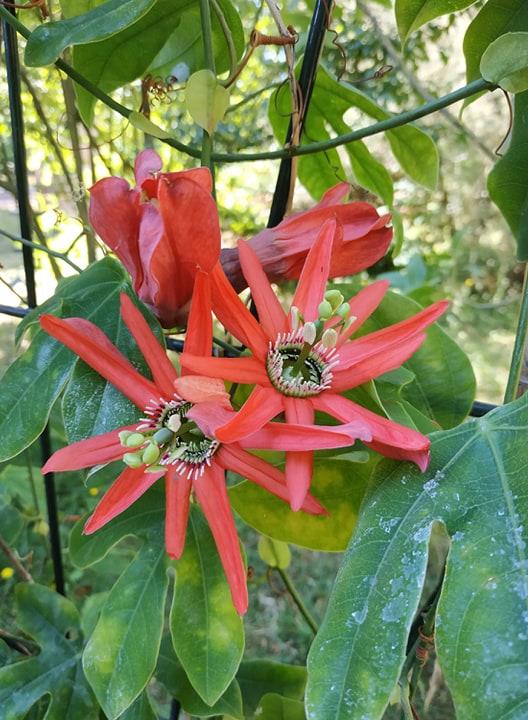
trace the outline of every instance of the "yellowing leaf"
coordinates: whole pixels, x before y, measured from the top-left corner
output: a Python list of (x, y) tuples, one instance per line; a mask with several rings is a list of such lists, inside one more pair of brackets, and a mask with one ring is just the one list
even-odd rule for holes
[(223, 86), (219, 84), (213, 72), (205, 69), (192, 74), (187, 83), (185, 93), (185, 100), (187, 109), (195, 122), (210, 134), (213, 133), (218, 123), (222, 120), (229, 105), (229, 93)]

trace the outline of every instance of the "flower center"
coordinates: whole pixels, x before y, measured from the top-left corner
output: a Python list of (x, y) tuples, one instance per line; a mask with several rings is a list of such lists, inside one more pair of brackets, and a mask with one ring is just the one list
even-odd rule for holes
[(332, 378), (332, 370), (338, 361), (338, 355), (335, 348), (327, 348), (320, 342), (315, 342), (312, 346), (306, 343), (306, 333), (302, 326), (296, 330), (279, 334), (274, 344), (270, 344), (266, 360), (266, 368), (271, 382), (278, 391), (285, 395), (293, 397), (308, 397), (317, 395), (330, 387)]
[(132, 468), (147, 465), (146, 472), (160, 472), (168, 465), (175, 465), (177, 473), (195, 479), (203, 475), (206, 467), (211, 465), (211, 458), (219, 447), (218, 441), (205, 436), (196, 423), (186, 416), (193, 405), (177, 396), (173, 400), (167, 401), (161, 398), (157, 401), (152, 400), (145, 410), (145, 416), (135, 432), (124, 432), (120, 434), (121, 444), (134, 451), (123, 454), (123, 461)]

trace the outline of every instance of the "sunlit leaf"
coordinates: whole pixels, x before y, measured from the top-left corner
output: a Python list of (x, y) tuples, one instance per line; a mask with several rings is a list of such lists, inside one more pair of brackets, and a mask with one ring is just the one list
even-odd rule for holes
[(244, 521), (262, 533), (277, 540), (292, 543), (315, 550), (323, 550), (329, 552), (339, 552), (345, 548), (355, 525), (360, 505), (375, 461), (366, 464), (351, 462), (345, 460), (320, 458), (316, 460), (311, 491), (328, 511), (328, 515), (313, 516), (306, 513), (291, 511), (288, 504), (247, 480), (229, 489), (230, 500), (233, 507)]
[(477, 0), (395, 0), (395, 12), (398, 29), (402, 42), (405, 43), (409, 35), (423, 25), (440, 16), (450, 13), (456, 12), (472, 5)]
[(287, 543), (275, 540), (263, 535), (259, 538), (258, 545), (258, 550), (260, 558), (270, 567), (285, 569), (290, 565), (291, 559), (291, 552)]
[(304, 706), (302, 702), (284, 697), (276, 693), (269, 693), (263, 696), (256, 711), (255, 716), (262, 720), (305, 720)]
[(518, 93), (528, 90), (528, 32), (509, 32), (499, 37), (490, 44), (483, 54), (480, 63), (480, 68), (482, 75), (485, 79), (498, 85), (505, 90), (514, 93)]
[(214, 131), (217, 125), (223, 118), (229, 104), (229, 92), (220, 84), (212, 71), (205, 69), (198, 71), (191, 76), (187, 82), (185, 90), (185, 101), (187, 109), (194, 121), (211, 135)]
[(31, 34), (26, 45), (25, 58), (25, 64), (29, 66), (40, 66), (52, 64), (67, 47), (102, 40), (115, 34), (133, 24), (153, 6), (156, 0), (106, 0), (108, 1), (81, 15), (58, 21), (45, 23), (37, 27)]
[(445, 579), (437, 612), (436, 631), (437, 655), (460, 718), (475, 720), (486, 717), (520, 717), (528, 702), (528, 661), (526, 653), (528, 580), (525, 547), (528, 516), (524, 454), (528, 424), (528, 396), (480, 419), (432, 436), (432, 464), (424, 475), (408, 464), (385, 461), (379, 465), (352, 540), (345, 555), (322, 626), (308, 657), (307, 717), (316, 720), (338, 720), (366, 715), (371, 720), (381, 718), (397, 680), (405, 657), (408, 632), (419, 601), (427, 564), (428, 542), (434, 523), (442, 523), (451, 539)]

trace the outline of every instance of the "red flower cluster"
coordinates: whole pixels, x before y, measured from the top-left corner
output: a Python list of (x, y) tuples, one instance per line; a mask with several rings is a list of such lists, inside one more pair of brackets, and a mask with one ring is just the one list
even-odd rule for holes
[[(428, 466), (429, 438), (363, 408), (341, 394), (403, 364), (425, 340), (425, 329), (445, 311), (446, 302), (436, 303), (411, 318), (368, 335), (352, 337), (379, 304), (388, 287), (384, 281), (371, 284), (347, 302), (338, 290), (326, 290), (327, 278), (359, 271), (383, 256), (391, 239), (388, 219), (366, 203), (342, 203), (346, 186), (337, 186), (311, 211), (299, 214), (239, 245), (230, 261), (233, 280), (237, 261), (242, 272), (236, 286), (249, 285), (260, 320), (252, 315), (237, 294), (220, 263), (220, 229), (208, 171), (203, 169), (161, 174), (161, 161), (153, 151), (144, 151), (136, 161), (136, 188), (132, 190), (122, 178), (106, 178), (93, 187), (90, 214), (93, 226), (130, 272), (135, 291), (168, 328), (189, 315), (180, 376), (128, 295), (121, 297), (121, 314), (151, 370), (152, 380), (143, 377), (96, 326), (81, 318), (40, 317), (43, 329), (72, 350), (131, 400), (142, 413), (135, 424), (64, 447), (52, 456), (42, 471), (75, 470), (122, 459), (126, 467), (101, 500), (84, 528), (91, 534), (125, 510), (157, 480), (164, 477), (166, 492), (166, 545), (168, 554), (177, 559), (183, 551), (190, 499), (194, 495), (209, 522), (238, 613), (248, 609), (245, 571), (225, 483), (225, 470), (234, 471), (291, 504), (292, 509), (320, 515), (326, 511), (310, 493), (314, 450), (351, 446), (358, 439), (380, 454)], [(212, 358), (212, 309), (228, 331), (249, 349), (251, 354), (237, 358)], [(285, 312), (271, 286), (270, 279), (300, 277), (289, 312)], [(233, 411), (223, 380), (253, 385), (254, 389), (240, 411)], [(287, 452), (284, 473), (247, 450), (267, 449)], [(327, 426), (315, 424), (316, 410), (333, 417), (343, 424)], [(272, 421), (281, 414), (286, 422)]]

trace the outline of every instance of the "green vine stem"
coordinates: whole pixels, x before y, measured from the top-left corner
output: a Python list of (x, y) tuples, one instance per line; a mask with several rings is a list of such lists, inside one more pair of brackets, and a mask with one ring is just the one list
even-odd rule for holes
[[(216, 76), (215, 65), (214, 51), (212, 39), (212, 26), (209, 0), (200, 0), (200, 14), (204, 55), (205, 67), (211, 71)], [(213, 176), (213, 194), (214, 192), (214, 169), (212, 157), (213, 147), (213, 136), (204, 129), (203, 134), (201, 157), (201, 165), (209, 167)]]
[(220, 24), (228, 50), (230, 65), (229, 78), (224, 82), (225, 86), (229, 85), (231, 79), (237, 71), (238, 60), (235, 46), (231, 32), (225, 16), (222, 9), (217, 0), (211, 0), (211, 5), (219, 24)]
[(526, 263), (524, 270), (524, 278), (519, 316), (512, 355), (509, 374), (504, 399), (504, 404), (513, 401), (517, 396), (524, 359), (527, 338), (528, 336), (528, 263)]
[[(277, 160), (321, 152), (393, 129), (427, 116), (453, 104), (484, 91), (494, 91), (498, 86), (480, 78), (454, 91), (411, 110), (400, 113), (361, 129), (337, 136), (328, 140), (311, 143), (293, 148), (251, 153), (211, 153), (211, 161), (230, 163), (263, 160)], [(133, 111), (110, 97), (64, 61), (57, 59), (55, 66), (67, 74), (76, 82), (109, 107), (127, 119)], [(184, 144), (173, 138), (165, 138), (163, 142), (192, 157), (201, 158), (202, 148)], [(27, 39), (31, 32), (5, 8), (0, 5), (0, 16), (16, 28), (19, 33)]]
[(306, 606), (303, 600), (286, 570), (277, 567), (276, 569), (279, 574), (291, 597), (297, 607), (315, 636), (317, 633), (319, 628), (317, 623)]
[(63, 253), (51, 249), (43, 245), (12, 234), (0, 228), (0, 234), (8, 238), (14, 242), (18, 242), (34, 249), (44, 252), (49, 255), (60, 259), (72, 267), (76, 272), (81, 273), (82, 269), (68, 257)]

